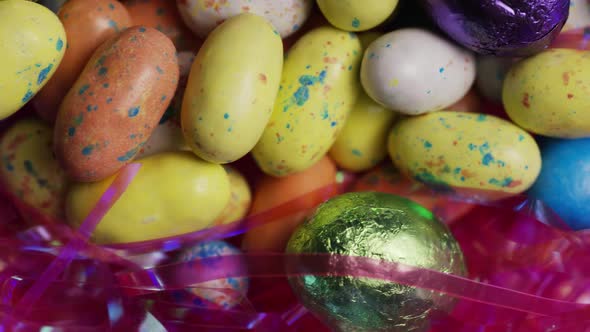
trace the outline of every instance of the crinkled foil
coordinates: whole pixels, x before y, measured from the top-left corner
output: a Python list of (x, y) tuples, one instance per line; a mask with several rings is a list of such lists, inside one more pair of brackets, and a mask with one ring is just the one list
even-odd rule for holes
[[(341, 255), (361, 256), (391, 261), (463, 276), (466, 272), (463, 255), (457, 243), (445, 225), (438, 221), (431, 212), (407, 199), (387, 194), (366, 192), (346, 194), (335, 198), (320, 206), (312, 218), (301, 226), (290, 238), (287, 253), (325, 253)], [(426, 331), (429, 326), (428, 316), (434, 309), (447, 311), (453, 308), (453, 299), (443, 294), (373, 279), (348, 277), (323, 277), (306, 276), (290, 278), (290, 284), (304, 305), (337, 331)], [(349, 266), (350, 271), (355, 271), (355, 266)]]

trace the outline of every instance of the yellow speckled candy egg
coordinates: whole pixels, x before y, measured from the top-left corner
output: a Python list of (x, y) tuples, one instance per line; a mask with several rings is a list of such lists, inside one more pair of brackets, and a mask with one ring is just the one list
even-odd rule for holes
[(191, 30), (199, 36), (204, 38), (217, 26), (227, 19), (243, 13), (252, 13), (263, 17), (269, 21), (276, 29), (283, 39), (298, 31), (310, 15), (313, 4), (313, 0), (177, 0), (179, 11), (184, 21)]
[(415, 28), (404, 28), (387, 33), (376, 40), (368, 47), (364, 54), (361, 71), (361, 79), (363, 87), (369, 96), (383, 106), (405, 114), (414, 115), (441, 110), (454, 104), (467, 94), (475, 80), (476, 67), (474, 55), (445, 39), (427, 30)]
[(62, 59), (66, 48), (66, 37), (64, 28), (56, 15), (45, 7), (33, 2), (21, 0), (2, 0), (0, 4), (0, 119), (4, 119), (14, 113), (30, 100), (47, 82), (51, 78)]
[(392, 15), (398, 4), (398, 0), (349, 0), (345, 1), (339, 0), (317, 0), (318, 5), (323, 14), (332, 25), (340, 29), (347, 31), (363, 31), (371, 29), (386, 21)]
[(63, 205), (65, 198), (67, 182), (65, 173), (59, 165), (52, 152), (53, 132), (52, 128), (35, 118), (27, 118), (17, 122), (5, 132), (0, 141), (0, 154), (1, 162), (0, 175), (10, 191), (24, 202), (37, 209), (43, 214), (54, 219), (63, 219)]
[(507, 121), (483, 114), (444, 111), (400, 120), (393, 128), (390, 135), (388, 145), (390, 155), (395, 165), (404, 173), (419, 181), (444, 190), (454, 188), (460, 193), (478, 192), (484, 197), (501, 197), (524, 192), (533, 184), (540, 172), (541, 160), (539, 148), (534, 140), (527, 132)]
[(523, 128), (533, 133), (547, 136), (563, 138), (577, 138), (590, 136), (590, 96), (588, 95), (590, 86), (590, 52), (567, 49), (552, 49), (521, 61), (512, 67), (504, 81), (503, 90), (503, 101), (506, 112), (514, 122)]
[(184, 135), (191, 149), (200, 157), (211, 162), (220, 163), (232, 162), (246, 155), (257, 143), (272, 112), (272, 108), (278, 92), (283, 60), (283, 50), (281, 38), (273, 31), (272, 26), (261, 17), (251, 14), (243, 14), (231, 18), (217, 28), (208, 38), (198, 53), (193, 63), (184, 96), (181, 114), (181, 122)]
[(590, 25), (590, 0), (570, 0), (569, 16), (562, 30), (563, 31), (567, 31), (569, 30), (583, 28)]
[[(210, 226), (220, 214), (230, 199), (230, 189), (228, 176), (222, 166), (203, 161), (189, 152), (169, 152), (148, 157), (138, 161), (142, 166), (137, 175), (126, 191), (101, 221), (93, 234), (93, 241), (100, 244), (124, 243), (162, 238), (200, 230)], [(79, 225), (98, 201), (100, 197), (116, 177), (112, 176), (104, 181), (89, 183), (79, 183), (72, 186), (66, 200), (66, 213), (68, 221), (75, 225)]]
[[(386, 157), (387, 153), (386, 143), (389, 132), (398, 114), (386, 109), (367, 96), (362, 87), (359, 87), (359, 97), (342, 130), (329, 152), (331, 157), (336, 163), (341, 168), (356, 172), (364, 171), (369, 169), (380, 162)], [(359, 35), (364, 50), (372, 42), (381, 35), (377, 33), (370, 32)]]
[(328, 151), (336, 139), (356, 101), (360, 84), (358, 76), (362, 50), (361, 43), (355, 34), (342, 31), (332, 27), (320, 27), (309, 32), (299, 39), (291, 49), (285, 61), (280, 89), (271, 118), (260, 140), (252, 152), (255, 159), (262, 170), (271, 176), (284, 176), (305, 170), (320, 160)]
[(223, 165), (229, 177), (231, 196), (229, 202), (220, 216), (216, 220), (215, 225), (219, 225), (231, 223), (240, 220), (246, 216), (250, 208), (252, 200), (252, 194), (248, 183), (244, 176), (239, 171), (232, 167), (227, 165)]

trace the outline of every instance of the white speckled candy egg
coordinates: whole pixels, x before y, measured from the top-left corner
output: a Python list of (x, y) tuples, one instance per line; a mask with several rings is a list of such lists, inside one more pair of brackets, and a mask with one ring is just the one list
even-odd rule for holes
[(477, 80), (476, 82), (478, 90), (485, 98), (498, 103), (502, 103), (502, 90), (505, 77), (513, 64), (518, 59), (512, 58), (499, 57), (491, 56), (479, 56), (477, 59)]
[(304, 23), (310, 15), (313, 4), (313, 0), (177, 0), (178, 8), (183, 19), (190, 29), (199, 36), (203, 38), (207, 36), (211, 31), (225, 20), (231, 17), (236, 16), (242, 13), (250, 13), (265, 17), (276, 29), (283, 39), (297, 31)]
[(570, 0), (570, 5), (569, 16), (564, 27), (561, 31), (565, 31), (574, 29), (583, 28), (590, 25), (590, 0)]
[(475, 59), (471, 53), (432, 33), (423, 29), (407, 28), (391, 32), (379, 38), (370, 45), (364, 55), (361, 71), (361, 78), (363, 86), (368, 95), (383, 106), (410, 115), (414, 115), (441, 110), (453, 104), (462, 98), (469, 90), (475, 79)]

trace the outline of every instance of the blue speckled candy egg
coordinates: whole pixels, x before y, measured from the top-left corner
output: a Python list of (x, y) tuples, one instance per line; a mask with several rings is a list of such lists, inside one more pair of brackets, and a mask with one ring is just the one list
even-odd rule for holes
[(540, 142), (543, 168), (537, 180), (529, 192), (530, 196), (542, 200), (558, 213), (569, 226), (576, 230), (590, 228), (590, 139), (578, 139), (572, 140), (547, 138)]

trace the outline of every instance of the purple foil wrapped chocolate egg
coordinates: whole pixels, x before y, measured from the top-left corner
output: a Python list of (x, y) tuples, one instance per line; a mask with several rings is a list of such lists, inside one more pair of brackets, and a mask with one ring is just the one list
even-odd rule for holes
[(504, 56), (528, 56), (539, 52), (546, 48), (562, 29), (568, 17), (570, 0), (424, 0), (426, 9), (441, 29), (456, 41), (466, 47), (481, 54), (488, 54)]

